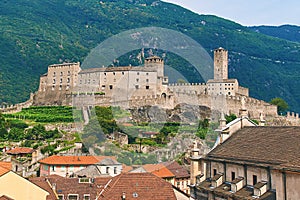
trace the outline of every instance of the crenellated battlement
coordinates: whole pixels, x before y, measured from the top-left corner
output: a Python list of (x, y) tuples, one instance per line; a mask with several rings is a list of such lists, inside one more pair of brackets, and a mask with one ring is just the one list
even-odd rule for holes
[(205, 86), (208, 84), (204, 83), (171, 83), (167, 86), (173, 87), (174, 86), (180, 87), (185, 86)]
[(289, 112), (287, 112), (287, 116), (286, 114), (287, 119), (292, 120), (299, 120), (299, 113)]
[(0, 107), (0, 111), (5, 114), (11, 114), (19, 112), (24, 108), (28, 108), (28, 107), (32, 106), (33, 102), (33, 100), (34, 94), (31, 93), (29, 100), (28, 100), (25, 102), (13, 105), (2, 105), (4, 106)]

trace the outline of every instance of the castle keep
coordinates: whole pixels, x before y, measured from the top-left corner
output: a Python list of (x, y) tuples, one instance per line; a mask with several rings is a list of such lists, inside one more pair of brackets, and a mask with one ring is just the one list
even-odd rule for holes
[(111, 105), (120, 106), (124, 108), (138, 107), (147, 105), (154, 106), (154, 105), (170, 109), (181, 103), (206, 106), (213, 110), (217, 110), (229, 114), (234, 114), (238, 115), (242, 104), (240, 100), (245, 99), (247, 109), (249, 113), (250, 117), (258, 119), (261, 114), (268, 116), (277, 116), (277, 107), (262, 101), (249, 97), (249, 90), (240, 86), (237, 79), (228, 79), (228, 51), (222, 48), (219, 48), (214, 51), (214, 78), (204, 83), (194, 83), (168, 84), (168, 78), (164, 74), (164, 60), (156, 56), (145, 59), (145, 66), (105, 67), (99, 68), (81, 69), (79, 63), (68, 63), (48, 66), (48, 73), (41, 76), (39, 90), (34, 94), (33, 101), (33, 105), (76, 105), (91, 106), (98, 105), (107, 106)]

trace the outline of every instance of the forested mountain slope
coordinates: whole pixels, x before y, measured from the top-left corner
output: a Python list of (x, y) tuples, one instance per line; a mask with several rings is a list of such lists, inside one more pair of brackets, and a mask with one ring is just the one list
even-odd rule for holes
[[(199, 15), (178, 6), (163, 2), (151, 0), (33, 0), (2, 0), (0, 4), (0, 47), (1, 51), (0, 58), (0, 102), (15, 103), (27, 100), (30, 93), (37, 90), (40, 75), (46, 72), (49, 64), (78, 61), (83, 61), (89, 51), (102, 41), (111, 36), (130, 29), (154, 26), (172, 29), (183, 33), (197, 41), (210, 53), (214, 49), (221, 46), (229, 50), (230, 61), (229, 66), (229, 76), (239, 79), (240, 84), (245, 87), (249, 87), (251, 96), (268, 101), (274, 97), (282, 97), (288, 102), (292, 110), (300, 112), (300, 50), (300, 43), (285, 40), (258, 33), (236, 23), (215, 16)], [(179, 63), (172, 63), (179, 71), (184, 70)], [(190, 73), (190, 81), (194, 82), (193, 77)]]

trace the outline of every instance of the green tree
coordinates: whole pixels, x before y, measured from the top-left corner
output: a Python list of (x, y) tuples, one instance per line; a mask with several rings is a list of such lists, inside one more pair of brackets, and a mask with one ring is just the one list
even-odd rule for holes
[(231, 115), (226, 115), (225, 117), (226, 121), (226, 125), (227, 124), (236, 119), (238, 117), (234, 114), (229, 114)]
[(285, 115), (287, 110), (289, 107), (286, 101), (281, 98), (277, 97), (275, 98), (273, 98), (270, 102), (270, 104), (278, 106), (277, 107), (277, 111), (279, 115)]
[(208, 131), (209, 125), (209, 120), (207, 119), (203, 119), (205, 120), (201, 120), (199, 121), (198, 130), (197, 128), (196, 136), (197, 136), (201, 139), (205, 139)]
[(24, 130), (22, 129), (17, 128), (13, 127), (14, 128), (11, 128), (7, 135), (7, 139), (10, 140), (19, 141), (23, 139), (24, 137)]

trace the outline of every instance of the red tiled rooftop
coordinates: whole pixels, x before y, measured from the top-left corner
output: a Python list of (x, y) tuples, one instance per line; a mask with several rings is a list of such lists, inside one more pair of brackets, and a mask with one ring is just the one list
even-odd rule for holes
[(160, 178), (152, 174), (148, 173), (124, 173), (115, 177), (108, 183), (107, 187), (100, 192), (100, 199), (105, 200), (119, 200), (123, 194), (126, 196), (126, 200), (133, 200), (137, 199), (150, 200), (175, 200), (176, 197), (171, 184)]
[(188, 171), (184, 166), (180, 165), (175, 161), (171, 161), (173, 162), (169, 162), (161, 163), (165, 166), (174, 174), (176, 178), (189, 178), (190, 176), (189, 172)]
[(106, 158), (110, 158), (115, 159), (114, 157), (104, 156), (62, 156), (54, 155), (39, 161), (40, 163), (52, 165), (88, 165), (95, 164), (102, 160)]
[[(80, 183), (79, 178), (69, 178), (63, 177), (56, 175), (51, 175), (46, 178), (42, 177), (32, 178), (29, 180), (38, 185), (49, 192), (50, 194), (51, 190), (52, 189), (48, 187), (51, 185), (55, 185), (57, 195), (64, 195), (66, 200), (69, 194), (77, 194), (79, 195), (79, 199), (83, 199), (83, 198), (85, 194), (89, 194), (90, 195), (90, 199), (96, 199), (99, 193), (109, 181), (112, 178), (94, 178), (93, 181), (85, 183), (86, 182), (81, 182)], [(49, 200), (51, 196), (53, 200), (54, 195), (49, 195), (48, 197), (47, 195), (47, 200)]]
[(4, 167), (0, 166), (0, 176), (4, 175), (5, 174), (11, 170)]
[(29, 154), (35, 151), (34, 149), (25, 147), (16, 147), (16, 148), (6, 151), (7, 154)]
[(0, 167), (7, 168), (5, 169), (12, 170), (12, 163), (10, 162), (0, 162)]
[(122, 164), (122, 171), (123, 173), (131, 171), (133, 168), (132, 166), (128, 166), (124, 164)]
[(151, 173), (159, 177), (164, 178), (170, 177), (174, 177), (174, 174), (163, 165), (161, 164), (145, 164), (147, 165), (143, 165), (144, 170)]
[(39, 177), (34, 177), (36, 178), (31, 178), (28, 180), (41, 188), (45, 190), (50, 194), (48, 196), (47, 194), (46, 200), (56, 200), (57, 198), (57, 197), (51, 186), (49, 181), (47, 179)]
[(143, 132), (144, 135), (156, 135), (160, 133), (157, 132)]

